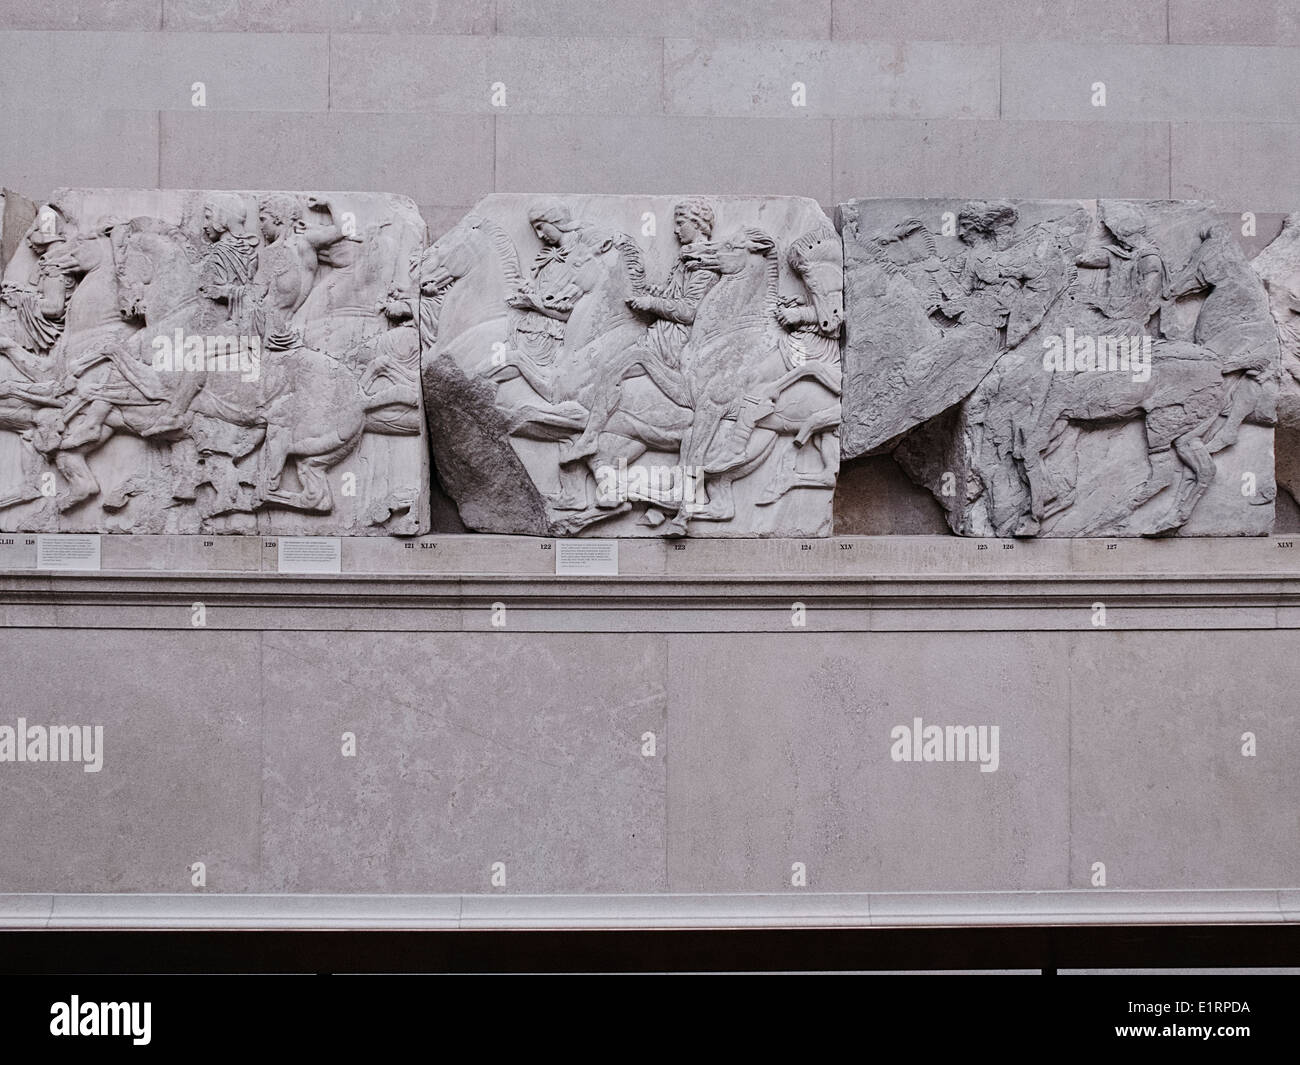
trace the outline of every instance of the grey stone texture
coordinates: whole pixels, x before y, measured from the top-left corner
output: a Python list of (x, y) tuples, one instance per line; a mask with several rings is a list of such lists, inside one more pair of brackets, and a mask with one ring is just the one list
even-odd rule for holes
[(62, 189), (37, 209), (4, 263), (0, 309), (0, 470), (0, 529), (27, 532), (245, 533), (274, 535), (413, 534), (428, 529), (430, 472), (419, 382), (418, 297), (405, 296), (411, 261), (424, 247), (424, 225), (411, 201), (393, 195)]
[(411, 32), (453, 34), (485, 34), (493, 32), (495, 0), (305, 0), (154, 0), (154, 6), (160, 6), (163, 29), (238, 33), (259, 32), (286, 32), (399, 34)]
[[(279, 708), (266, 723), (262, 807), (264, 886), (273, 891), (491, 892), (493, 863), (505, 863), (505, 890), (516, 893), (666, 890), (663, 845), (665, 758), (641, 758), (637, 749), (643, 732), (663, 733), (667, 709), (662, 640), (615, 634), (583, 636), (587, 669), (573, 671), (569, 637), (560, 634), (364, 633), (268, 633), (264, 647), (268, 701)], [(342, 757), (343, 733), (356, 736), (358, 756)], [(334, 690), (323, 715), (317, 687), (323, 680)]]
[(669, 26), (706, 38), (828, 38), (831, 33), (832, 0), (757, 0), (739, 5), (726, 0), (669, 0), (651, 7), (637, 0), (497, 0), (497, 32), (508, 35), (539, 36), (586, 34), (619, 37), (660, 37)]
[(16, 30), (111, 30), (153, 31), (161, 28), (162, 0), (109, 0), (103, 3), (86, 3), (81, 0), (3, 0), (0, 4), (0, 27)]
[(755, 118), (643, 115), (624, 117), (598, 116), (506, 116), (496, 117), (496, 191), (520, 193), (559, 188), (566, 192), (616, 194), (672, 194), (685, 189), (705, 189), (717, 195), (806, 196), (828, 205), (832, 190), (832, 146), (830, 118)]
[[(1213, 201), (1226, 208), (1257, 212), (1289, 212), (1295, 210), (1294, 185), (1277, 181), (1277, 175), (1296, 173), (1300, 168), (1300, 139), (1293, 134), (1293, 125), (1244, 121), (1216, 123), (1172, 122), (1169, 132), (1170, 191), (1173, 196)], [(1251, 160), (1251, 166), (1243, 166), (1243, 160)]]
[(1294, 118), (1293, 100), (1300, 95), (1300, 63), (1293, 48), (1219, 45), (1025, 44), (1003, 50), (1001, 113), (1005, 118), (1120, 121), (1287, 122)]
[(672, 114), (782, 117), (804, 113), (815, 116), (874, 116), (904, 118), (997, 118), (999, 99), (998, 52), (996, 45), (920, 42), (901, 45), (893, 42), (803, 41), (756, 42), (669, 38), (664, 41), (665, 110)]
[(934, 198), (967, 196), (1029, 198), (1093, 198), (1101, 191), (1122, 198), (1157, 198), (1167, 194), (1170, 177), (1169, 127), (1162, 123), (1002, 119), (994, 120), (834, 120), (833, 190), (838, 203), (869, 191), (873, 197)]
[(160, 113), (149, 111), (70, 109), (17, 109), (0, 107), (0, 162), (5, 182), (31, 198), (47, 197), (57, 187), (159, 187)]
[(248, 800), (261, 792), (262, 711), (259, 674), (260, 638), (257, 633), (213, 633), (212, 641), (195, 642), (190, 633), (107, 629), (91, 633), (108, 670), (68, 667), (51, 659), (51, 629), (33, 628), (6, 631), (5, 671), (16, 710), (6, 722), (12, 729), (20, 712), (32, 726), (86, 725), (103, 727), (103, 769), (89, 774), (77, 763), (5, 763), (0, 778), (0, 799), (6, 811), (0, 830), (9, 890), (33, 891), (57, 878), (71, 890), (105, 892), (190, 891), (192, 863), (204, 862), (210, 891), (257, 891), (260, 856), (259, 809)]
[(156, 161), (161, 187), (232, 187), (352, 189), (396, 192), (424, 205), (453, 206), (474, 202), (493, 173), (493, 123), (489, 117), (466, 114), (322, 114), (307, 120), (273, 111), (203, 114), (163, 111), (158, 117), (162, 133)]
[(1300, 11), (1291, 0), (1243, 0), (1232, 5), (1219, 4), (1212, 0), (1169, 0), (1169, 40), (1176, 43), (1200, 44), (1202, 43), (1300, 46)]
[[(698, 687), (690, 703), (669, 715), (673, 756), (669, 763), (669, 871), (674, 890), (752, 892), (790, 890), (793, 862), (804, 862), (812, 891), (1042, 889), (1065, 879), (1069, 834), (1068, 792), (1041, 788), (1043, 780), (1065, 780), (1069, 763), (1067, 678), (1055, 660), (1055, 634), (1023, 634), (989, 669), (985, 635), (944, 633), (817, 634), (804, 637), (735, 635), (670, 645), (669, 672), (694, 678)], [(998, 770), (982, 773), (976, 763), (895, 762), (891, 755), (891, 730), (918, 718), (926, 725), (999, 725)], [(986, 682), (1001, 688), (1000, 710), (974, 694)], [(718, 751), (732, 747), (735, 762), (720, 765)], [(892, 665), (905, 658), (910, 664), (905, 677)]]
[(330, 39), (330, 110), (338, 112), (494, 113), (534, 115), (579, 114), (635, 114), (662, 111), (663, 49), (660, 42), (634, 38), (562, 37), (537, 38), (412, 36), (401, 38), (368, 34), (333, 34)]
[(111, 32), (83, 33), (8, 30), (0, 33), (0, 98), (13, 108), (40, 110), (52, 105), (68, 110), (112, 108), (126, 110), (194, 110), (202, 84), (202, 110), (255, 110), (262, 101), (275, 100), (277, 109), (294, 112), (327, 110), (330, 101), (327, 39), (309, 34), (231, 34)]
[(423, 381), (436, 467), (466, 526), (486, 532), (565, 535), (825, 536), (830, 534), (832, 498), (837, 471), (843, 274), (839, 237), (814, 201), (790, 197), (540, 196), (495, 194), (432, 245), (419, 266), (420, 291), (437, 306), (423, 347)]
[(1037, 0), (921, 0), (904, 4), (889, 0), (856, 0), (834, 4), (834, 37), (897, 40), (962, 40), (1017, 45), (1045, 40), (1163, 43), (1166, 39), (1166, 0), (1056, 0), (1047, 4)]
[[(139, 572), (147, 537), (113, 538), (103, 575), (0, 574), (0, 665), (12, 695), (0, 725), (102, 724), (105, 756), (98, 774), (73, 763), (0, 762), (0, 892), (166, 892), (193, 896), (190, 865), (205, 861), (208, 892), (457, 893), (512, 898), (534, 894), (758, 892), (786, 895), (800, 911), (832, 892), (1091, 891), (1097, 920), (1129, 904), (1107, 896), (1125, 890), (1294, 889), (1299, 868), (1297, 738), (1277, 692), (1296, 688), (1299, 551), (1283, 539), (1225, 540), (985, 542), (939, 537), (835, 538), (802, 549), (799, 541), (630, 542), (626, 578), (556, 579), (535, 541), (475, 536), (438, 538), (435, 551), (366, 539), (365, 571), (332, 578), (277, 578), (272, 572)], [(894, 731), (929, 726), (998, 726), (998, 760), (902, 760)], [(943, 921), (938, 909), (872, 898), (872, 919)], [(1015, 898), (987, 910), (987, 920), (1017, 920)], [(961, 920), (975, 900), (948, 899), (947, 920)], [(208, 626), (191, 627), (191, 602), (208, 602)], [(391, 573), (375, 552), (392, 553), (412, 568)], [(790, 625), (793, 601), (807, 605), (806, 627)], [(1106, 888), (1092, 888), (1093, 863), (1106, 863)], [(791, 884), (794, 862), (805, 864), (807, 887)], [(494, 602), (506, 604), (505, 627), (491, 624)], [(1109, 608), (1105, 627), (1093, 625), (1097, 599)], [(505, 862), (505, 885), (491, 883), (492, 863)]]
[[(1271, 531), (1274, 514), (1273, 437), (1282, 365), (1276, 310), (1236, 236), (1238, 219), (1226, 222), (1206, 205), (1188, 201), (872, 200), (840, 205), (846, 264), (845, 454), (891, 453), (915, 481), (930, 487), (958, 534), (1007, 536), (1258, 535)], [(1296, 282), (1293, 262), (1278, 282), (1288, 318)], [(1269, 248), (1291, 237), (1289, 228)]]
[[(872, 194), (1109, 197), (1174, 195), (1255, 210), (1295, 209), (1285, 153), (1293, 150), (1297, 17), (1291, 4), (1273, 0), (1225, 5), (1208, 0), (925, 2), (798, 0), (680, 2), (651, 6), (629, 0), (395, 0), (391, 2), (336, 0), (124, 0), (94, 5), (6, 0), (0, 9), (6, 179), (37, 200), (59, 185), (197, 186), (319, 187), (402, 192), (431, 207), (464, 207), (490, 192), (545, 188), (616, 193), (706, 188), (732, 193), (814, 195), (826, 209), (871, 185)], [(270, 180), (246, 173), (223, 182), (146, 170), (175, 165), (312, 161), (311, 178)], [(169, 122), (200, 121), (188, 142), (169, 144)], [(141, 170), (115, 178), (85, 171), (114, 161)], [(566, 141), (609, 146), (580, 164)], [(201, 79), (209, 90), (206, 108), (192, 108), (190, 86)], [(809, 86), (806, 108), (792, 106), (790, 86), (796, 79)], [(1107, 79), (1107, 107), (1092, 107), (1090, 85)], [(522, 144), (514, 118), (536, 121), (537, 133)], [(491, 84), (507, 84), (506, 107), (491, 106)], [(790, 120), (789, 128), (745, 123), (760, 116)], [(836, 189), (816, 174), (833, 169), (847, 179)], [(386, 112), (404, 112), (420, 121), (380, 121)], [(658, 158), (658, 146), (681, 142), (683, 151)], [(271, 154), (246, 150), (267, 143), (284, 146)], [(530, 165), (546, 180), (518, 180)], [(434, 115), (478, 119), (471, 123), (432, 120)], [(263, 116), (278, 112), (286, 119), (272, 128)]]
[[(1297, 879), (1295, 807), (1243, 806), (1246, 791), (1271, 788), (1300, 765), (1300, 747), (1291, 713), (1268, 694), (1295, 682), (1298, 665), (1279, 633), (1225, 633), (1210, 645), (1200, 646), (1185, 633), (1124, 632), (1075, 643), (1068, 652), (1074, 714), (1070, 773), (1075, 800), (1071, 824), (1070, 886), (1087, 887), (1092, 862), (1105, 862), (1108, 887), (1161, 887), (1195, 875), (1206, 875), (1223, 888)], [(1177, 846), (1169, 846), (1155, 827), (1175, 815), (1186, 825)], [(1171, 716), (1164, 710), (1171, 692), (1178, 692), (1179, 712)], [(1234, 666), (1246, 660), (1262, 667), (1245, 677)], [(1254, 736), (1256, 755), (1243, 757), (1245, 733)], [(1118, 665), (1141, 661), (1145, 666), (1134, 671)]]

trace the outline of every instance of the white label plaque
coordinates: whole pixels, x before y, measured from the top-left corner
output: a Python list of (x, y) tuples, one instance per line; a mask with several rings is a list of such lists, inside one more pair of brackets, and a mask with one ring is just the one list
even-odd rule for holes
[(613, 540), (573, 539), (555, 541), (555, 571), (557, 575), (585, 575), (618, 576), (618, 542)]
[(66, 570), (99, 571), (101, 567), (101, 537), (97, 534), (41, 534), (36, 537), (36, 568), (46, 570)]
[(278, 537), (278, 571), (282, 573), (341, 573), (341, 539), (337, 537), (282, 537)]

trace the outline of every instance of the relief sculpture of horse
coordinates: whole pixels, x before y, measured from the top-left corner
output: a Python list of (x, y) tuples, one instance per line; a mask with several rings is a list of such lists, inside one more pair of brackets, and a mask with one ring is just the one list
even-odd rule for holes
[[(354, 451), (368, 427), (370, 399), (362, 390), (358, 376), (329, 354), (299, 344), (289, 350), (264, 352), (261, 369), (255, 380), (203, 371), (203, 383), (187, 408), (187, 423), (194, 413), (250, 431), (254, 439), (261, 437), (254, 505), (270, 504), (325, 514), (334, 508), (326, 472)], [(77, 380), (76, 395), (66, 409), (68, 434), (85, 438), (86, 428), (77, 426), (77, 418), (91, 418), (95, 434), (85, 447), (92, 451), (120, 431), (146, 438), (173, 440), (188, 435), (189, 425), (178, 432), (157, 433), (157, 425), (179, 386), (180, 375), (152, 368), (153, 339), (189, 329), (199, 308), (196, 292), (199, 254), (189, 239), (179, 228), (154, 218), (136, 218), (113, 231), (120, 315), (143, 322), (143, 328), (123, 342), (102, 346), (81, 356), (71, 370)], [(295, 491), (282, 487), (283, 472), (293, 459), (300, 487)]]

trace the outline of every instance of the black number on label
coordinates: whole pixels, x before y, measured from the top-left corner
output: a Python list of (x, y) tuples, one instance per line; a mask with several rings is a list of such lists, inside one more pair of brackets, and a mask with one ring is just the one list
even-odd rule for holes
[(977, 550), (988, 550), (988, 544), (977, 544), (976, 547)]
[(272, 540), (264, 541), (264, 548), (277, 548), (277, 541)]
[(1002, 550), (1013, 550), (1015, 546), (1014, 544), (1002, 544)]
[(1280, 548), (1293, 548), (1293, 541), (1280, 541), (1275, 545)]
[(214, 547), (214, 540), (204, 540), (201, 545), (205, 548)]
[(838, 545), (840, 550), (852, 550), (854, 545), (850, 544), (842, 544)]
[(548, 551), (552, 549), (552, 544), (548, 543), (544, 543), (539, 546), (541, 550)]
[(685, 544), (673, 544), (673, 550), (678, 551), (683, 551), (687, 548)]
[(436, 549), (437, 545), (436, 543), (421, 543), (420, 546), (421, 549)]

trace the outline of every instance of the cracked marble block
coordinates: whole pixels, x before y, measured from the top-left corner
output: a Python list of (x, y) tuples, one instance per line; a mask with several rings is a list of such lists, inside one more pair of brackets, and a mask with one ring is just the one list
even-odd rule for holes
[(1187, 201), (988, 201), (859, 199), (839, 207), (846, 264), (846, 324), (843, 443), (845, 457), (889, 452), (914, 481), (934, 493), (955, 533), (973, 536), (1263, 535), (1272, 529), (1275, 493), (1273, 446), (1282, 362), (1275, 314), (1288, 297), (1266, 288), (1229, 228), (1210, 205)]
[(419, 377), (418, 298), (405, 293), (412, 263), (424, 249), (425, 227), (411, 200), (386, 194), (94, 189), (62, 189), (48, 202), (11, 212), (22, 220), (21, 235), (12, 231), (6, 199), (0, 319), (0, 527), (6, 531), (335, 535), (413, 534), (428, 530), (429, 465)]
[(1300, 210), (1286, 216), (1280, 233), (1250, 263), (1263, 282), (1282, 345), (1278, 413), (1277, 480), (1294, 498), (1300, 501)]
[(571, 536), (825, 536), (831, 533), (832, 499), (839, 463), (842, 260), (838, 236), (814, 200), (790, 197), (543, 195), (493, 194), (428, 249), (419, 265), (423, 389), (437, 474), (468, 527), (484, 532)]

